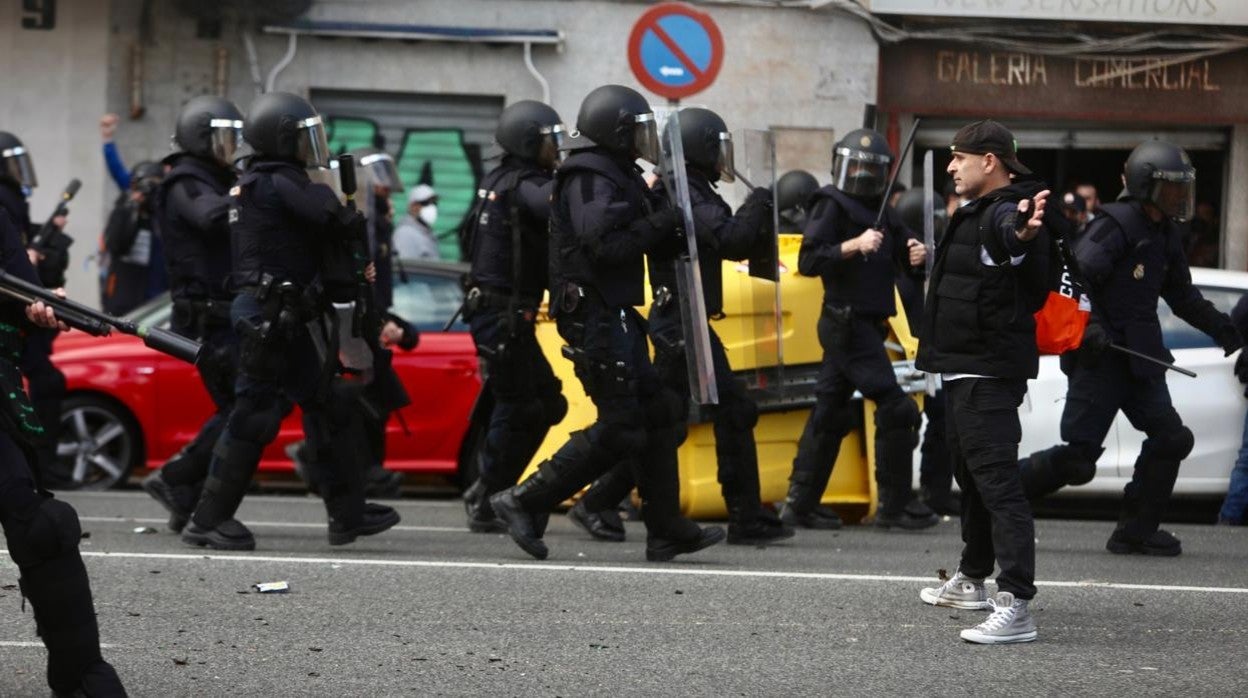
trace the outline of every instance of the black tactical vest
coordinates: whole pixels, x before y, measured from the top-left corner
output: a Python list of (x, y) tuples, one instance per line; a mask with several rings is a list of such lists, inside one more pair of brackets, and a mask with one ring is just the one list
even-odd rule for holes
[[(597, 148), (575, 152), (556, 171), (550, 227), (550, 276), (552, 288), (570, 282), (596, 290), (610, 307), (640, 306), (644, 303), (644, 277), (643, 254), (625, 264), (609, 267), (592, 262), (584, 241), (573, 229), (563, 191), (569, 181), (587, 176), (607, 178), (616, 187), (615, 200), (626, 202), (637, 219), (650, 214), (651, 208), (646, 183), (634, 165), (613, 159)], [(616, 222), (617, 229), (626, 226), (630, 221)], [(624, 230), (616, 230), (606, 234), (630, 234)]]
[(537, 179), (539, 185), (549, 179), (549, 174), (535, 167), (506, 161), (483, 178), (467, 223), (465, 238), (471, 264), (471, 283), (504, 292), (516, 291), (521, 298), (540, 299), (546, 288), (548, 267), (547, 256), (548, 252), (547, 229), (524, 214), (516, 190), (524, 180)]
[(174, 298), (204, 299), (209, 298), (224, 299), (230, 297), (225, 287), (230, 271), (230, 238), (226, 220), (217, 229), (202, 230), (168, 210), (168, 197), (175, 188), (185, 189), (192, 199), (198, 192), (218, 196), (227, 194), (235, 176), (230, 171), (218, 166), (214, 166), (192, 155), (183, 154), (173, 157), (173, 168), (162, 181), (153, 203), (153, 219), (165, 248), (166, 264), (170, 278), (171, 294)]

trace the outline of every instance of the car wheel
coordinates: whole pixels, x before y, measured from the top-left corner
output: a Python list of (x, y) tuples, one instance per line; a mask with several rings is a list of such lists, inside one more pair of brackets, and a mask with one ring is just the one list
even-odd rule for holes
[(110, 400), (94, 396), (72, 396), (62, 402), (61, 427), (57, 445), (57, 455), (61, 471), (71, 479), (74, 487), (89, 490), (103, 490), (125, 483), (142, 456), (142, 443), (140, 431), (133, 418), (124, 407)]

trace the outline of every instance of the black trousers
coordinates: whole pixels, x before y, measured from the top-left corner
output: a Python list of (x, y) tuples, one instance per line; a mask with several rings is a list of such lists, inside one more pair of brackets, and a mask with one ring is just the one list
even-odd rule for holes
[(964, 547), (959, 569), (970, 577), (985, 578), (992, 574), (995, 562), (1001, 568), (996, 582), (1000, 590), (1010, 592), (1020, 599), (1032, 599), (1035, 594), (1035, 536), (1032, 510), (1024, 494), (1017, 458), (1021, 429), (1017, 410), (1026, 391), (1026, 381), (1021, 379), (964, 378), (945, 382), (947, 435), (955, 476), (963, 493), (961, 522)]

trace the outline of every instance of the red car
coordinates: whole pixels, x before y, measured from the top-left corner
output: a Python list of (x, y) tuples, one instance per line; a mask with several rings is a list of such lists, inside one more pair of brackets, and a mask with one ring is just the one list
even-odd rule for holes
[[(194, 437), (213, 408), (194, 367), (145, 347), (140, 339), (124, 335), (96, 338), (70, 331), (56, 340), (52, 360), (66, 375), (67, 397), (62, 406), (62, 429), (57, 454), (80, 487), (101, 489), (125, 482), (136, 469), (157, 468)], [(387, 468), (400, 472), (455, 476), (465, 458), (461, 452), (482, 382), (474, 347), (466, 325), (458, 321), (448, 332), (442, 329), (463, 301), (459, 281), (466, 265), (423, 261), (401, 262), (394, 279), (394, 312), (415, 324), (422, 331), (418, 347), (411, 351), (395, 350), (393, 364), (413, 401), (387, 424)], [(304, 437), (297, 410), (284, 421), (277, 439), (267, 448), (259, 467), (263, 471), (289, 471), (293, 468), (284, 447)], [(167, 326), (171, 306), (167, 295), (136, 310), (131, 316), (142, 324)]]

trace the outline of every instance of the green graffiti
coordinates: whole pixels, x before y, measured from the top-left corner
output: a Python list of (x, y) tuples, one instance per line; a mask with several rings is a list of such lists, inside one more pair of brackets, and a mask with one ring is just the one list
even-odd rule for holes
[[(405, 133), (402, 147), (396, 162), (400, 176), (406, 186), (413, 186), (421, 181), (423, 175), (439, 195), (438, 218), (434, 228), (441, 258), (451, 260), (459, 260), (461, 256), (456, 231), (471, 206), (477, 187), (477, 179), (464, 142), (462, 130), (454, 129), (426, 130), (411, 129)], [(396, 211), (405, 211), (407, 207), (406, 196), (396, 193), (394, 200)]]
[(327, 122), (327, 135), (330, 152), (336, 155), (359, 148), (370, 147), (374, 145), (379, 130), (377, 124), (369, 119), (345, 117), (328, 117)]

